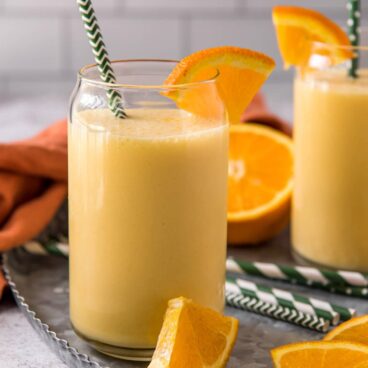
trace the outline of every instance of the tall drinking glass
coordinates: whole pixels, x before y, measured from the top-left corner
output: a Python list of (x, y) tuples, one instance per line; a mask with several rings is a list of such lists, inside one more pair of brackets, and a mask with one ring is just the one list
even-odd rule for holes
[[(76, 332), (94, 347), (104, 353), (122, 358), (145, 360), (151, 356), (161, 327), (168, 300), (175, 297), (184, 296), (219, 311), (223, 311), (226, 246), (226, 234), (228, 131), (225, 111), (216, 89), (216, 69), (211, 78), (201, 82), (175, 86), (161, 85), (177, 62), (173, 61), (137, 60), (133, 61), (115, 61), (113, 65), (118, 81), (117, 86), (101, 82), (96, 65), (87, 66), (81, 69), (72, 99), (69, 124), (70, 306), (71, 321)], [(106, 91), (115, 87), (124, 97), (128, 119), (117, 119), (109, 109)], [(177, 101), (186, 101), (184, 111), (172, 99), (173, 95)]]
[[(308, 69), (298, 73), (295, 79), (294, 90), (295, 114), (295, 179), (292, 220), (292, 241), (294, 250), (299, 257), (329, 267), (363, 271), (368, 271), (368, 68), (368, 47), (340, 47), (314, 42)], [(351, 78), (348, 72), (351, 56), (360, 56), (360, 67), (357, 71), (358, 78)], [(344, 62), (340, 62), (342, 58), (348, 59)]]

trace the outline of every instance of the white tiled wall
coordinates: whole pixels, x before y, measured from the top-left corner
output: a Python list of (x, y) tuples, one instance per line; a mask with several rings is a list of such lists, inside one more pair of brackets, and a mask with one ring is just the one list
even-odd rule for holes
[[(289, 4), (302, 5), (319, 9), (340, 22), (344, 21), (346, 15), (345, 0), (92, 0), (109, 50), (112, 58), (156, 57), (169, 58), (179, 58), (195, 50), (216, 45), (230, 44), (252, 48), (268, 53), (276, 59), (278, 67), (268, 84), (265, 90), (277, 92), (279, 86), (284, 90), (285, 85), (290, 83), (290, 74), (282, 71), (271, 20), (271, 7), (277, 4)], [(68, 94), (72, 89), (77, 70), (84, 64), (94, 62), (79, 15), (75, 0), (0, 0), (0, 95)], [(365, 8), (368, 18), (368, 0), (362, 0)]]
[[(180, 58), (181, 54), (181, 45), (179, 41), (181, 38), (181, 26), (180, 22), (167, 18), (158, 19), (149, 17), (145, 18), (134, 16), (128, 17), (123, 14), (120, 16), (107, 20), (103, 18), (99, 22), (105, 36), (111, 58), (142, 58), (146, 57), (157, 58)], [(71, 66), (75, 71), (82, 65), (91, 60), (91, 50), (86, 38), (80, 19), (73, 19), (71, 23), (71, 28), (72, 38), (70, 46), (71, 50)]]
[(24, 18), (13, 16), (9, 16), (0, 20), (0, 44), (3, 51), (0, 54), (0, 73), (3, 75), (9, 75), (10, 78), (17, 75), (22, 76), (29, 73), (35, 73), (46, 74), (53, 73), (57, 74), (63, 67), (62, 55), (63, 51), (59, 44), (62, 37), (62, 29), (61, 27), (62, 19), (54, 19), (39, 17), (40, 16)]

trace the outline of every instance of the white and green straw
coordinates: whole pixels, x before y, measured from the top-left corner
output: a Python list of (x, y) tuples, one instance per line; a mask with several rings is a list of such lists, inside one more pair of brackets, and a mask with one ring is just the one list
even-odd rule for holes
[(27, 252), (36, 255), (48, 255), (48, 254), (66, 257), (70, 256), (69, 255), (69, 245), (64, 237), (60, 236), (60, 237), (53, 239), (49, 239), (45, 242), (35, 241), (30, 241), (24, 244), (23, 247)]
[(338, 286), (329, 285), (325, 287), (319, 287), (323, 290), (325, 290), (334, 293), (339, 294), (366, 299), (368, 299), (368, 289), (367, 287), (363, 287), (355, 286), (357, 287), (350, 286), (352, 287), (346, 286)]
[(228, 258), (226, 264), (227, 271), (237, 273), (237, 274), (258, 276), (264, 278), (284, 281), (301, 285), (318, 288), (332, 292), (351, 296), (355, 296), (364, 298), (368, 298), (368, 279), (366, 275), (358, 272), (344, 271), (335, 271), (320, 269), (312, 267), (297, 266), (293, 266), (269, 263), (257, 262), (250, 262)]
[(354, 309), (342, 307), (316, 298), (311, 298), (285, 290), (270, 287), (265, 285), (257, 284), (251, 281), (237, 278), (228, 278), (227, 282), (236, 284), (240, 289), (243, 295), (257, 298), (265, 302), (285, 307), (299, 311), (303, 313), (322, 318), (331, 322), (332, 325), (337, 325), (340, 321), (344, 321), (352, 318), (357, 313)]
[[(349, 15), (347, 23), (349, 32), (349, 38), (352, 46), (359, 46), (360, 38), (360, 25), (361, 9), (361, 5), (360, 0), (349, 0), (347, 4), (347, 8), (349, 12)], [(357, 71), (359, 64), (359, 54), (356, 50), (356, 55), (351, 61), (349, 72), (349, 76), (354, 78), (358, 78)]]
[[(87, 35), (99, 70), (101, 79), (105, 82), (111, 84), (116, 84), (116, 79), (105, 45), (92, 4), (91, 0), (77, 0), (77, 2)], [(107, 90), (108, 102), (109, 107), (116, 117), (121, 118), (126, 118), (127, 116), (124, 110), (122, 97), (118, 90), (112, 88)]]
[[(226, 283), (226, 300), (228, 305), (298, 325), (314, 330), (325, 332), (331, 324), (334, 325), (341, 321), (349, 319), (355, 315), (355, 310), (333, 304), (314, 298), (310, 298), (283, 290), (269, 287), (264, 285), (256, 284), (250, 281), (237, 278), (228, 277)], [(50, 254), (65, 257), (69, 257), (69, 248), (67, 238), (61, 235), (55, 238), (50, 238), (43, 242), (39, 241), (31, 241), (24, 244), (24, 249), (31, 254), (40, 255), (46, 255)], [(236, 271), (233, 259), (228, 259), (227, 264), (228, 271), (232, 272)], [(233, 267), (228, 267), (230, 263)]]
[(287, 308), (277, 304), (268, 303), (251, 296), (243, 295), (242, 292), (238, 286), (232, 283), (227, 282), (225, 292), (227, 305), (240, 309), (252, 312), (286, 322), (321, 332), (326, 332), (330, 326), (330, 321), (314, 316), (302, 312), (294, 309)]
[[(227, 271), (235, 274), (256, 276), (268, 279), (284, 281), (305, 286), (309, 286), (319, 288), (323, 290), (344, 295), (368, 299), (368, 279), (366, 275), (358, 272), (342, 271), (327, 271), (309, 267), (279, 265), (277, 264), (236, 260), (232, 258), (228, 258), (226, 262), (226, 267)], [(50, 254), (68, 257), (69, 253), (68, 240), (64, 237), (56, 239), (49, 239), (43, 242), (32, 241), (25, 244), (24, 247), (29, 253), (40, 254)]]

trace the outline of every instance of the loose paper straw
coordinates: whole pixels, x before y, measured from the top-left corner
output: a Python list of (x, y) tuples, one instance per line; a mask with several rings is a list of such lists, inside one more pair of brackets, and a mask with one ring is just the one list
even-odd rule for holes
[[(59, 239), (49, 239), (42, 243), (38, 241), (32, 241), (27, 243), (23, 246), (28, 253), (43, 255), (52, 254), (67, 257), (69, 256), (69, 248), (67, 239), (63, 237), (59, 237)], [(300, 284), (306, 286), (315, 286), (315, 284), (308, 284), (304, 282), (297, 282), (293, 279), (289, 279), (285, 277), (276, 277), (270, 273), (262, 273), (257, 269), (255, 267), (253, 263), (241, 261), (237, 261), (229, 258), (226, 263), (227, 271), (244, 275), (246, 274), (260, 276), (266, 278), (287, 281)], [(368, 287), (363, 287), (324, 285), (317, 284), (317, 287), (321, 288), (330, 292), (368, 299)], [(334, 305), (336, 311), (342, 315), (342, 320), (344, 317), (344, 311), (337, 309), (341, 307)], [(272, 267), (269, 267), (268, 270), (279, 266), (271, 264)], [(248, 263), (252, 266), (250, 268), (245, 267)], [(353, 313), (352, 308), (349, 312)], [(262, 265), (262, 263), (257, 263), (258, 265)]]
[[(358, 272), (342, 271), (333, 271), (315, 268), (314, 267), (292, 266), (269, 263), (257, 262), (250, 262), (228, 258), (226, 265), (227, 270), (233, 272), (241, 274), (247, 274), (272, 279), (287, 281), (298, 284), (308, 286), (322, 287), (323, 289), (330, 290), (335, 289), (340, 292), (347, 288), (354, 290), (358, 288), (363, 289), (368, 287), (368, 280), (366, 275)], [(346, 295), (352, 294), (347, 291)]]
[[(352, 46), (358, 46), (359, 44), (360, 32), (359, 27), (360, 27), (361, 5), (360, 0), (348, 0), (347, 6), (349, 13), (349, 17), (347, 22), (349, 33), (349, 38)], [(352, 78), (357, 78), (357, 70), (359, 66), (359, 54), (356, 50), (356, 56), (351, 60), (351, 64), (349, 68), (349, 76), (354, 77)]]
[(340, 320), (339, 314), (334, 311), (330, 307), (328, 311), (328, 306), (324, 306), (325, 309), (318, 308), (313, 305), (313, 301), (305, 300), (304, 297), (289, 292), (285, 290), (269, 288), (263, 285), (257, 284), (247, 280), (237, 279), (232, 280), (228, 280), (228, 282), (235, 282), (240, 289), (243, 295), (253, 297), (268, 303), (285, 307), (316, 317), (319, 317), (329, 321), (331, 324), (336, 325)]
[(31, 241), (24, 244), (23, 248), (29, 253), (37, 255), (46, 255), (50, 254), (59, 256), (68, 257), (69, 255), (69, 248), (68, 244), (60, 239), (49, 239), (44, 243), (37, 241)]
[[(243, 275), (250, 275), (259, 276), (265, 278), (285, 281), (306, 286), (310, 286), (322, 289), (334, 293), (342, 294), (355, 297), (368, 298), (368, 287), (362, 286), (367, 284), (367, 279), (365, 275), (357, 272), (339, 271), (339, 282), (345, 283), (348, 278), (350, 284), (356, 286), (340, 285), (326, 283), (327, 279), (320, 275), (321, 270), (305, 267), (295, 267), (266, 263), (239, 261), (228, 257), (226, 264), (227, 271)], [(42, 244), (40, 242), (34, 241), (25, 244), (25, 249), (31, 253), (45, 254), (49, 253), (67, 257), (69, 256), (69, 249), (67, 239), (62, 238), (58, 239), (50, 239)], [(327, 277), (331, 277), (331, 271), (324, 271)], [(322, 280), (325, 284), (320, 284)], [(321, 281), (311, 281), (314, 280), (319, 280)], [(336, 273), (332, 271), (332, 274)]]
[[(77, 0), (80, 12), (94, 56), (96, 62), (100, 73), (101, 78), (105, 83), (116, 84), (116, 79), (105, 45), (92, 4), (91, 0)], [(110, 108), (117, 118), (126, 118), (127, 116), (123, 108), (122, 97), (118, 91), (114, 89), (108, 89), (107, 92), (109, 109)]]
[(242, 295), (240, 288), (233, 284), (227, 282), (226, 285), (226, 293), (225, 291), (227, 305), (240, 309), (252, 312), (279, 320), (285, 321), (293, 324), (321, 332), (326, 332), (330, 326), (330, 322), (321, 318), (309, 315), (293, 309), (265, 302), (253, 297)]
[(323, 290), (326, 290), (332, 293), (338, 294), (342, 294), (348, 296), (356, 297), (366, 299), (368, 299), (368, 289), (367, 287), (363, 287), (355, 286), (357, 287), (339, 286), (327, 286), (325, 287), (319, 287)]
[(347, 308), (340, 306), (315, 298), (311, 298), (285, 290), (269, 287), (265, 285), (257, 284), (248, 280), (228, 278), (228, 283), (235, 283), (240, 289), (243, 295), (254, 297), (266, 302), (283, 306), (314, 316), (323, 318), (330, 321), (332, 325), (337, 325), (341, 320), (344, 321), (352, 318), (357, 313), (354, 309)]

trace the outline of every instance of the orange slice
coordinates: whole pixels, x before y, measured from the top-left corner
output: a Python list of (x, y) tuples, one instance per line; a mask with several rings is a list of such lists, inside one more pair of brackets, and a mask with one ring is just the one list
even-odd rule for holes
[[(230, 46), (225, 46), (206, 49), (194, 53), (181, 60), (166, 80), (165, 84), (170, 85), (175, 85), (203, 81), (212, 78), (219, 72), (216, 83), (219, 95), (226, 107), (230, 123), (239, 123), (242, 114), (256, 93), (271, 73), (275, 66), (274, 61), (269, 57), (261, 53), (252, 50)], [(212, 94), (211, 86), (205, 84), (193, 89), (189, 89), (180, 93), (171, 92), (167, 95), (177, 102), (178, 106), (186, 110), (205, 117), (212, 117), (213, 112), (218, 110), (215, 97), (211, 101), (208, 96)], [(208, 98), (203, 98), (205, 93)]]
[(368, 347), (368, 315), (358, 317), (354, 318), (343, 323), (329, 332), (325, 337), (324, 340), (330, 341), (331, 340), (342, 340), (360, 343), (366, 344)]
[(213, 310), (194, 303), (191, 300), (181, 297), (170, 300), (166, 313), (163, 326), (159, 336), (158, 343), (151, 362), (148, 368), (218, 368), (225, 367), (236, 339), (238, 328), (238, 321), (232, 317), (226, 317)]
[(230, 141), (228, 187), (228, 241), (232, 244), (258, 243), (271, 238), (281, 231), (287, 224), (289, 220), (293, 172), (293, 151), (291, 138), (271, 128), (259, 125), (247, 124), (230, 126)]
[(323, 341), (316, 341), (312, 342), (306, 342), (290, 344), (273, 349), (271, 353), (275, 368), (359, 368), (368, 367), (368, 346), (361, 344), (343, 341), (333, 341), (329, 342)]
[[(311, 42), (319, 42), (331, 45), (342, 46), (349, 46), (350, 42), (348, 36), (338, 25), (322, 14), (316, 11), (300, 7), (290, 6), (277, 6), (273, 8), (273, 20), (276, 30), (279, 48), (286, 68), (291, 65), (298, 66), (304, 66), (308, 63), (311, 52)], [(332, 64), (336, 64), (347, 59), (352, 57), (351, 52), (343, 49), (324, 49), (320, 52), (324, 54), (328, 53)]]

